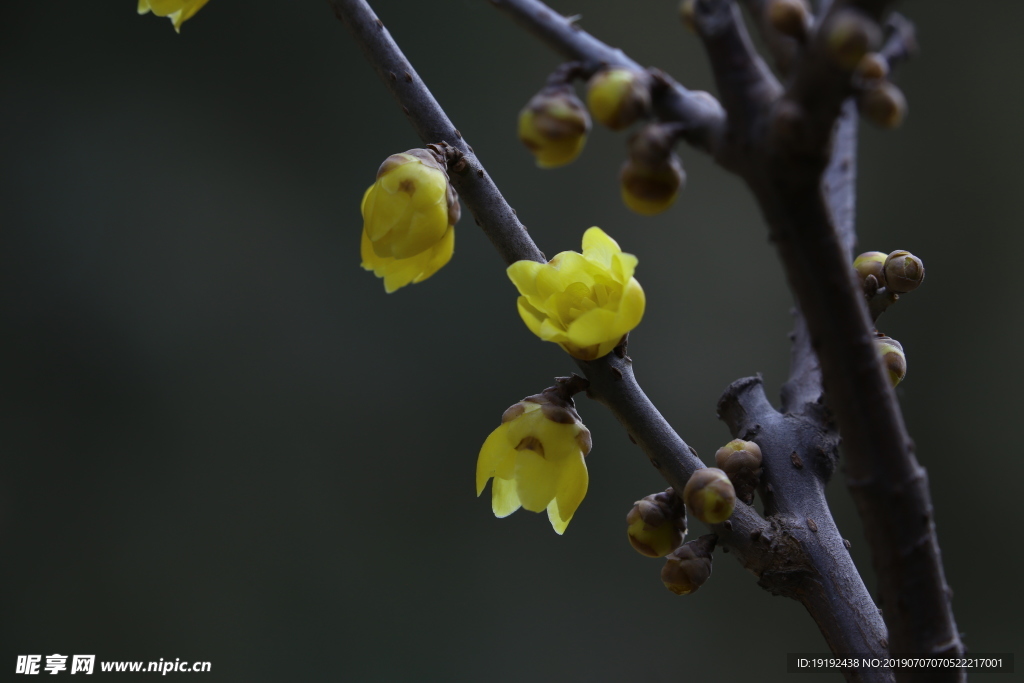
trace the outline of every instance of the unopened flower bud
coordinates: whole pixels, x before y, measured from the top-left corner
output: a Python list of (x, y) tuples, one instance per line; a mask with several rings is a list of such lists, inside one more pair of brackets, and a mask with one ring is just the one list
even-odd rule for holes
[(413, 149), (388, 157), (378, 169), (376, 181), (365, 193), (362, 200), (363, 230), (361, 241), (362, 267), (384, 279), (385, 289), (389, 293), (409, 284), (424, 281), (448, 262), (454, 251), (454, 226), (460, 216), (458, 197), (449, 181), (443, 149), (437, 145), (431, 145), (426, 149)]
[(521, 141), (535, 156), (538, 166), (545, 168), (550, 168), (568, 164), (578, 156), (582, 149), (591, 126), (590, 118), (586, 110), (569, 85), (547, 86), (534, 96), (519, 114), (518, 133)]
[(717, 468), (704, 468), (696, 471), (689, 479), (684, 489), (683, 498), (687, 507), (692, 514), (706, 524), (717, 524), (723, 522), (731, 516), (736, 502), (736, 492), (726, 473)]
[(860, 254), (854, 261), (853, 266), (857, 273), (861, 282), (866, 283), (868, 277), (871, 276), (875, 279), (878, 287), (885, 285), (884, 272), (884, 264), (888, 254), (881, 252), (874, 251)]
[(885, 57), (876, 52), (872, 52), (865, 55), (857, 65), (855, 73), (858, 80), (863, 83), (868, 83), (882, 80), (888, 77), (889, 71), (889, 64)]
[(898, 127), (906, 116), (907, 106), (906, 100), (900, 89), (888, 81), (882, 81), (873, 87), (862, 91), (858, 99), (859, 110), (864, 118), (880, 128), (889, 129)]
[(626, 518), (628, 526), (628, 538), (634, 549), (641, 554), (650, 557), (663, 557), (681, 545), (686, 532), (685, 509), (671, 487), (664, 492), (650, 495), (635, 503)]
[(852, 71), (869, 51), (874, 50), (880, 41), (880, 30), (877, 24), (868, 17), (854, 9), (842, 9), (835, 13), (824, 29), (827, 49), (832, 58), (841, 68)]
[(695, 8), (696, 0), (682, 0), (679, 6), (679, 10), (680, 18), (685, 27), (692, 32), (696, 33)]
[(650, 79), (646, 73), (630, 69), (617, 67), (599, 71), (588, 81), (587, 103), (591, 113), (596, 120), (611, 129), (616, 131), (626, 128), (648, 112), (651, 102), (649, 85)]
[(806, 38), (811, 16), (807, 6), (803, 0), (769, 0), (765, 9), (769, 23), (779, 32), (798, 40), (802, 41)]
[(883, 364), (887, 371), (891, 383), (893, 387), (897, 386), (904, 378), (907, 370), (907, 366), (905, 354), (902, 345), (896, 340), (886, 336), (875, 339), (876, 347), (882, 359)]
[(925, 274), (923, 262), (908, 251), (898, 250), (889, 254), (884, 263), (884, 274), (886, 285), (890, 290), (899, 293), (911, 292), (919, 287), (923, 281)]
[(753, 503), (754, 494), (762, 473), (762, 454), (758, 445), (754, 442), (735, 439), (717, 451), (715, 456), (716, 466), (726, 473), (732, 483), (738, 498), (748, 505)]
[(685, 180), (685, 175), (678, 157), (672, 153), (667, 161), (653, 166), (641, 165), (630, 159), (625, 162), (620, 171), (620, 186), (622, 199), (628, 208), (639, 214), (648, 216), (657, 214), (666, 210), (674, 203)]
[(677, 595), (685, 595), (695, 591), (708, 580), (712, 572), (712, 553), (716, 540), (715, 535), (706, 535), (682, 545), (667, 557), (661, 573), (662, 580), (666, 588)]

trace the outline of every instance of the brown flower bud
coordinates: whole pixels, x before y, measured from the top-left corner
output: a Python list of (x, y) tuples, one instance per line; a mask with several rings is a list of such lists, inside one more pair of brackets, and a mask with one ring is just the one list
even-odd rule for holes
[(545, 168), (557, 167), (571, 162), (579, 155), (585, 143), (587, 133), (592, 125), (586, 109), (568, 84), (547, 86), (535, 95), (520, 112), (518, 127), (519, 139), (535, 156), (538, 166)]
[(725, 472), (732, 483), (738, 498), (748, 505), (753, 503), (754, 494), (762, 473), (762, 452), (755, 442), (736, 439), (730, 442), (716, 452), (715, 460), (718, 467)]
[(810, 23), (811, 17), (807, 6), (803, 0), (769, 0), (765, 8), (767, 18), (772, 27), (781, 33), (800, 41), (805, 40)]
[(641, 165), (629, 158), (623, 165), (620, 172), (620, 187), (622, 199), (626, 206), (636, 213), (647, 216), (659, 214), (672, 206), (685, 182), (685, 173), (676, 154), (671, 154), (666, 162), (651, 166)]
[(696, 471), (689, 479), (684, 489), (683, 498), (688, 509), (696, 517), (707, 524), (717, 524), (723, 522), (730, 517), (733, 511), (736, 499), (736, 492), (726, 473), (717, 468), (704, 468)]
[(876, 341), (876, 347), (882, 359), (883, 365), (886, 369), (888, 376), (893, 387), (897, 386), (905, 377), (907, 369), (906, 357), (902, 345), (896, 340), (886, 336), (880, 336)]
[(899, 293), (908, 293), (918, 288), (923, 281), (925, 274), (923, 262), (908, 251), (898, 250), (889, 254), (884, 263), (884, 274), (886, 285), (890, 290)]
[(643, 555), (650, 557), (662, 557), (676, 549), (682, 542), (686, 532), (685, 510), (682, 503), (674, 493), (673, 489), (669, 488), (665, 492), (650, 495), (637, 502), (627, 515), (628, 537), (633, 548)]
[(862, 283), (866, 281), (869, 275), (874, 277), (880, 287), (885, 285), (884, 272), (884, 264), (888, 254), (881, 252), (873, 251), (863, 253), (856, 257), (853, 264), (854, 269), (856, 270)]
[(887, 81), (881, 81), (875, 86), (862, 91), (858, 99), (859, 111), (866, 120), (881, 128), (890, 129), (898, 127), (906, 116), (907, 108), (906, 100), (899, 88)]
[(880, 42), (881, 33), (877, 24), (868, 17), (857, 10), (847, 8), (836, 11), (823, 29), (828, 52), (836, 64), (845, 70), (852, 71), (869, 51), (874, 50)]
[(666, 588), (677, 595), (685, 595), (695, 591), (708, 580), (712, 572), (712, 553), (716, 540), (715, 535), (705, 535), (681, 546), (667, 557), (661, 573), (662, 580)]
[(679, 6), (679, 10), (680, 18), (685, 27), (692, 32), (696, 33), (697, 31), (695, 17), (695, 8), (696, 0), (682, 0)]
[(858, 64), (855, 71), (856, 78), (862, 83), (869, 83), (883, 80), (888, 77), (889, 71), (889, 65), (886, 58), (876, 52), (872, 52), (865, 55)]
[(593, 117), (608, 128), (618, 131), (626, 128), (647, 114), (651, 104), (650, 91), (650, 78), (647, 73), (626, 68), (616, 67), (599, 71), (589, 81), (587, 87), (587, 103)]

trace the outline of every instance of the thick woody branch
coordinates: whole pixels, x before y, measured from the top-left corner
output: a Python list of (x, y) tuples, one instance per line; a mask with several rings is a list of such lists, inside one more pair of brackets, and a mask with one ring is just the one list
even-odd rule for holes
[[(755, 441), (761, 449), (763, 471), (759, 492), (776, 537), (767, 542), (785, 551), (792, 563), (778, 567), (775, 572), (761, 577), (761, 584), (774, 592), (799, 600), (809, 610), (834, 652), (867, 653), (880, 658), (886, 656), (886, 627), (849, 554), (849, 546), (838, 531), (825, 498), (825, 486), (838, 458), (838, 438), (834, 431), (822, 428), (817, 421), (800, 416), (780, 414), (772, 407), (764, 393), (760, 376), (734, 381), (719, 401), (719, 416), (725, 421), (734, 437)], [(892, 671), (887, 669), (862, 669), (844, 671), (850, 681), (893, 681)]]
[[(461, 136), (452, 136), (455, 129), (424, 83), (419, 79), (395, 42), (364, 0), (330, 0), (338, 18), (348, 27), (370, 62), (406, 112), (419, 136), (427, 145), (450, 136), (466, 156), (467, 170), (452, 177), (462, 199), (492, 240), (507, 264), (523, 259), (545, 260), (477, 159)], [(696, 454), (670, 426), (637, 384), (623, 346), (618, 347), (621, 355), (614, 353), (594, 361), (577, 363), (589, 381), (588, 395), (609, 408), (672, 486), (681, 492), (692, 472), (704, 466)], [(720, 537), (728, 538), (745, 565), (755, 566), (764, 561), (773, 561), (764, 550), (757, 548), (751, 539), (768, 527), (752, 507), (740, 504), (729, 523), (715, 526)], [(397, 70), (408, 78), (390, 78)]]
[(754, 133), (750, 128), (763, 121), (762, 112), (776, 100), (782, 89), (752, 44), (738, 7), (732, 0), (696, 0), (694, 16), (696, 27), (708, 53), (722, 103), (728, 115), (728, 133), (743, 141), (749, 140)]
[[(762, 139), (743, 163), (735, 163), (742, 155), (715, 152), (715, 157), (744, 177), (762, 207), (786, 270), (820, 360), (825, 387), (847, 447), (847, 476), (865, 525), (880, 583), (892, 650), (901, 653), (961, 653), (962, 648), (950, 608), (924, 473), (914, 457), (899, 408), (874, 350), (866, 305), (853, 280), (848, 236), (838, 235), (833, 227), (833, 212), (822, 193), (822, 183), (832, 158), (833, 130), (852, 91), (850, 73), (829, 57), (825, 30), (832, 15), (851, 7), (877, 20), (888, 3), (882, 0), (839, 0), (822, 4), (824, 16), (784, 96), (766, 116), (772, 115), (771, 138)], [(523, 21), (557, 50), (565, 52), (560, 33), (545, 28), (555, 15), (535, 0), (502, 0), (499, 6), (531, 6), (531, 13)], [(928, 676), (959, 681), (960, 672), (928, 672)], [(567, 47), (575, 59), (588, 58), (576, 43)], [(900, 670), (901, 679), (913, 680), (920, 671)]]
[[(620, 49), (612, 48), (590, 35), (570, 19), (562, 16), (538, 0), (491, 0), (492, 4), (541, 40), (566, 59), (643, 70), (643, 67), (623, 53)], [(716, 99), (704, 92), (690, 91), (659, 71), (659, 78), (664, 87), (655, 88), (652, 93), (652, 105), (657, 116), (663, 120), (683, 123), (686, 129), (682, 137), (697, 148), (711, 152), (719, 143), (725, 123), (725, 113)]]
[[(799, 67), (785, 98), (796, 105), (796, 126), (800, 132), (770, 146), (764, 174), (746, 177), (764, 211), (818, 354), (829, 403), (844, 438), (847, 480), (861, 515), (880, 582), (880, 595), (888, 626), (890, 647), (896, 653), (957, 654), (963, 651), (949, 601), (924, 470), (918, 464), (894, 394), (875, 351), (871, 323), (864, 298), (850, 268), (848, 241), (833, 228), (832, 215), (819, 187), (830, 158), (832, 132), (850, 90), (850, 78), (827, 53), (825, 37), (819, 32), (811, 51)], [(928, 672), (929, 680), (961, 680), (961, 671)], [(874, 16), (880, 15), (884, 3), (855, 3)], [(832, 15), (853, 3), (836, 3), (822, 22), (827, 27)], [(918, 680), (919, 672), (900, 670), (900, 680)]]
[[(821, 189), (826, 198), (835, 230), (843, 247), (848, 262), (852, 263), (857, 241), (855, 227), (855, 185), (857, 169), (856, 154), (858, 116), (855, 102), (851, 97), (844, 105), (834, 133), (832, 154), (822, 180)], [(802, 313), (797, 307), (794, 311), (795, 319), (789, 378), (782, 388), (782, 412), (805, 413), (815, 412), (824, 419), (828, 412), (822, 407), (823, 397), (820, 366)]]
[(776, 68), (784, 77), (790, 73), (799, 55), (800, 46), (796, 39), (781, 33), (771, 25), (767, 18), (766, 8), (768, 0), (738, 0), (746, 9), (759, 32), (774, 60)]
[[(865, 527), (880, 582), (880, 593), (893, 652), (923, 654), (962, 653), (949, 602), (924, 472), (916, 460), (892, 389), (879, 364), (865, 302), (852, 276), (845, 250), (829, 223), (829, 217), (814, 176), (802, 188), (794, 184), (779, 187), (766, 178), (762, 187), (752, 186), (764, 208), (819, 357), (829, 403), (844, 438), (846, 475)], [(929, 680), (959, 680), (957, 672), (931, 672)], [(913, 672), (901, 671), (901, 679), (914, 680)]]

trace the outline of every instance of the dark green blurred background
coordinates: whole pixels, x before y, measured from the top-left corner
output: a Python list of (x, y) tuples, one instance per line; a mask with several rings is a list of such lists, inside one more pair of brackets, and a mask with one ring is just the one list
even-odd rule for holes
[[(563, 538), (554, 535), (545, 517), (522, 511), (498, 521), (472, 489), (476, 454), (506, 407), (575, 368), (561, 349), (534, 339), (519, 319), (503, 264), (468, 214), (458, 227), (455, 259), (432, 279), (390, 295), (359, 264), (359, 200), (384, 157), (421, 144), (325, 2), (214, 0), (176, 35), (167, 19), (136, 16), (134, 3), (6, 2), (0, 37), (0, 669), (12, 673), (16, 654), (96, 654), (100, 660), (211, 660), (213, 680), (490, 681), (785, 680), (785, 652), (827, 650), (800, 604), (768, 595), (729, 555), (717, 554), (713, 579), (697, 594), (677, 599), (661, 587), (658, 561), (641, 558), (626, 543), (624, 517), (633, 501), (665, 485), (604, 409), (582, 398), (578, 408), (594, 435), (590, 492)], [(884, 316), (880, 328), (905, 344), (910, 373), (898, 392), (922, 462), (928, 469), (957, 620), (974, 652), (1013, 651), (1021, 641), (1020, 477), (1022, 284), (1012, 264), (1024, 245), (1021, 5), (916, 1), (900, 6), (918, 25), (924, 52), (896, 77), (909, 99), (910, 117), (897, 133), (863, 128), (859, 210), (862, 249), (910, 249), (928, 265), (926, 285)], [(543, 173), (515, 138), (515, 114), (559, 61), (482, 0), (380, 2), (376, 9), (548, 255), (577, 248), (584, 229), (598, 224), (638, 258), (649, 309), (629, 345), (639, 380), (666, 416), (707, 461), (729, 435), (715, 417), (716, 399), (729, 381), (761, 371), (774, 397), (787, 371), (790, 297), (758, 211), (741, 183), (689, 148), (681, 149), (690, 184), (672, 211), (648, 220), (628, 213), (617, 198), (624, 137), (596, 129), (576, 164)], [(695, 88), (714, 90), (698, 40), (678, 25), (674, 1), (576, 2), (555, 4), (599, 37)], [(875, 584), (862, 533), (840, 476), (830, 488), (835, 514), (871, 589)]]

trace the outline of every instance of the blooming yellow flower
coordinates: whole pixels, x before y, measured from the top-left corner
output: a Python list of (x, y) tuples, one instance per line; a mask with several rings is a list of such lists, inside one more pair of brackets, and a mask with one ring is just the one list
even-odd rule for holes
[(137, 10), (140, 15), (151, 11), (156, 15), (162, 17), (168, 17), (172, 22), (176, 31), (180, 31), (181, 24), (190, 18), (206, 4), (209, 0), (139, 0)]
[(639, 324), (645, 310), (645, 294), (633, 274), (638, 261), (634, 255), (622, 252), (618, 244), (599, 228), (593, 227), (585, 232), (582, 242), (583, 254), (567, 251), (559, 253), (547, 264), (524, 260), (512, 264), (506, 271), (521, 295), (518, 300), (518, 310), (527, 327), (543, 340), (557, 343), (571, 355), (582, 360), (590, 360), (604, 356), (618, 344), (623, 336)]
[(539, 394), (522, 400), (508, 409), (502, 417), (502, 424), (487, 437), (478, 456), (476, 479), (478, 497), (482, 493), (488, 480), (492, 478), (492, 510), (498, 518), (507, 517), (521, 507), (534, 512), (546, 511), (556, 533), (562, 534), (585, 496), (588, 486), (588, 474), (584, 459), (591, 447), (590, 433), (580, 420), (570, 401), (565, 402), (546, 394)]
[(379, 169), (376, 182), (364, 194), (361, 210), (364, 221), (361, 246), (362, 267), (383, 278), (386, 291), (390, 293), (410, 283), (418, 283), (430, 277), (450, 260), (454, 249), (454, 226), (460, 215), (458, 200), (442, 163), (429, 150), (415, 149), (388, 157)]

